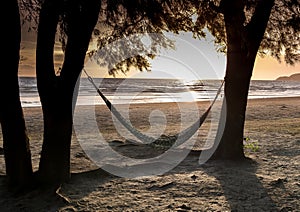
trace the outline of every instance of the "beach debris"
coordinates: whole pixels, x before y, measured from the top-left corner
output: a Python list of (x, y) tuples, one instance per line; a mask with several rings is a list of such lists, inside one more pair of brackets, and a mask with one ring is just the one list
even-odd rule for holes
[(88, 157), (84, 154), (86, 153), (81, 152), (77, 152), (75, 155), (76, 158), (86, 158)]
[(191, 179), (193, 179), (195, 181), (198, 177), (199, 176), (193, 175), (192, 174)]
[(287, 178), (279, 178), (270, 182), (270, 185), (275, 186), (284, 186), (284, 182), (287, 182)]
[(162, 185), (157, 185), (159, 186), (155, 185), (152, 186), (146, 189), (150, 190), (165, 190), (170, 188), (176, 185), (175, 184), (174, 182), (170, 182)]
[(287, 109), (287, 106), (284, 105), (279, 108), (281, 109)]
[(291, 207), (287, 207), (289, 206), (285, 207), (282, 207), (280, 210), (280, 212), (288, 212), (293, 211), (295, 210)]
[(191, 210), (191, 207), (190, 207), (185, 204), (183, 204), (177, 208), (185, 210)]

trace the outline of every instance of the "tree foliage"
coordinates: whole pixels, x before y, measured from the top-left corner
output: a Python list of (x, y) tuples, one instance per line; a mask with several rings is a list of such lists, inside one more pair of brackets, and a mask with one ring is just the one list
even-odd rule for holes
[[(132, 67), (136, 67), (142, 70), (149, 70), (150, 66), (149, 60), (159, 53), (161, 48), (174, 48), (174, 42), (162, 34), (165, 32), (172, 32), (176, 34), (180, 32), (193, 32), (195, 38), (201, 39), (206, 36), (208, 30), (213, 35), (217, 50), (226, 53), (227, 42), (222, 7), (222, 0), (189, 0), (185, 1), (165, 0), (106, 0), (101, 2), (101, 8), (98, 23), (93, 34), (93, 39), (89, 54), (100, 66), (107, 66), (110, 74), (114, 75), (118, 71), (126, 73)], [(267, 55), (276, 58), (280, 63), (283, 58), (285, 62), (292, 65), (300, 60), (300, 0), (275, 0), (275, 4), (272, 10), (268, 25), (259, 49), (259, 55), (263, 57)], [(38, 20), (39, 11), (42, 0), (19, 0), (21, 13), (23, 18), (23, 23), (27, 22), (30, 25), (29, 30), (35, 30)], [(70, 0), (61, 1), (64, 5), (61, 15), (58, 29), (59, 41), (64, 49), (67, 40), (66, 33), (68, 27), (65, 20), (68, 18), (68, 8), (75, 4)], [(242, 30), (246, 30), (250, 28), (257, 5), (265, 2), (262, 0), (243, 0), (244, 10), (244, 25)], [(127, 41), (123, 40), (123, 47), (115, 51), (109, 51), (109, 49), (104, 49), (111, 43), (129, 36), (131, 36)], [(151, 47), (145, 46), (141, 40), (141, 35), (146, 33), (156, 33), (156, 37), (151, 36)], [(134, 51), (136, 56), (128, 58), (128, 50)], [(141, 34), (132, 38), (133, 34)]]
[[(192, 11), (192, 7), (188, 7), (184, 1), (152, 0), (134, 0), (130, 1), (120, 0), (115, 0), (109, 1), (101, 1), (101, 8), (97, 25), (94, 30), (90, 50), (88, 55), (101, 66), (107, 66), (110, 74), (114, 75), (119, 71), (125, 73), (129, 71), (131, 67), (135, 67), (141, 70), (149, 70), (150, 66), (149, 60), (163, 48), (174, 48), (174, 43), (163, 34), (163, 32), (170, 31), (177, 33), (181, 31), (192, 31), (193, 22)], [(67, 40), (68, 23), (69, 13), (69, 8), (75, 6), (79, 7), (85, 1), (76, 1), (77, 3), (71, 0), (56, 0), (62, 4), (59, 23), (57, 30), (58, 35), (58, 39), (64, 52)], [(42, 0), (29, 0), (31, 1), (20, 0), (20, 7), (22, 11), (23, 22), (26, 22), (29, 30), (36, 30), (36, 26), (38, 22), (38, 16)], [(115, 51), (111, 51), (109, 44), (117, 41), (122, 39), (122, 47)], [(141, 39), (145, 33), (152, 33), (147, 37), (151, 39), (151, 45), (144, 45)], [(125, 39), (129, 37), (130, 35), (130, 39)], [(127, 55), (133, 55), (130, 57)]]
[[(98, 39), (98, 49), (102, 48), (109, 43), (124, 36), (134, 33), (162, 33), (166, 31), (175, 33), (192, 31), (195, 38), (201, 39), (206, 36), (208, 30), (213, 35), (217, 50), (226, 53), (227, 49), (226, 32), (222, 5), (226, 1), (222, 0), (212, 0), (162, 1), (130, 1), (120, 0), (118, 1), (108, 1), (108, 5), (104, 9), (103, 21), (97, 26), (105, 26), (104, 28), (111, 29), (107, 35), (101, 34), (101, 30), (97, 31), (96, 35)], [(268, 24), (258, 51), (260, 56), (271, 56), (275, 58), (280, 62), (283, 60), (288, 64), (292, 65), (300, 60), (300, 0), (275, 0), (271, 13)], [(241, 29), (246, 33), (252, 30), (254, 34), (256, 29), (252, 29), (260, 17), (255, 16), (260, 4), (265, 4), (264, 0), (243, 0), (244, 21)], [(157, 48), (157, 46), (162, 46), (165, 48), (174, 47), (169, 43), (165, 45), (167, 40), (163, 35), (160, 39), (153, 43), (153, 48)], [(111, 69), (113, 74), (115, 69)], [(153, 54), (158, 53), (155, 50)], [(140, 65), (144, 63), (135, 63)], [(102, 57), (109, 61), (106, 57)], [(130, 45), (125, 47), (130, 48)], [(99, 55), (100, 58), (104, 55)], [(151, 8), (150, 10), (145, 8)], [(102, 35), (102, 37), (97, 36)]]
[[(132, 66), (141, 70), (149, 70), (150, 66), (149, 59), (153, 59), (155, 55), (159, 53), (162, 48), (174, 48), (174, 42), (165, 36), (163, 32), (170, 31), (177, 33), (182, 30), (190, 31), (193, 25), (192, 16), (192, 11), (188, 9), (193, 7), (187, 7), (184, 1), (180, 1), (152, 0), (148, 1), (134, 0), (132, 1), (119, 0), (105, 1), (102, 5), (102, 12), (100, 16), (98, 24), (94, 32), (94, 38), (96, 41), (95, 49), (91, 50), (89, 55), (101, 66), (107, 66), (110, 74), (114, 75), (119, 71), (125, 73), (129, 71)], [(150, 45), (145, 44), (142, 40), (146, 37), (150, 40)], [(112, 43), (119, 48), (111, 50)], [(179, 26), (178, 23), (184, 23)]]
[(300, 0), (276, 0), (269, 21), (265, 34), (264, 38), (261, 44), (260, 51), (260, 55), (270, 55), (275, 58), (279, 61), (281, 61), (283, 56), (285, 62), (292, 65), (295, 63), (300, 61)]
[[(284, 57), (285, 62), (292, 65), (300, 60), (300, 0), (275, 0), (264, 36), (259, 49), (259, 56), (271, 56), (276, 58), (280, 63)], [(194, 6), (197, 10), (197, 20), (193, 29), (194, 34), (203, 36), (203, 29), (207, 28), (215, 38), (215, 43), (221, 46), (221, 50), (226, 51), (226, 38), (225, 27), (223, 19), (222, 2), (225, 1), (217, 0), (218, 1), (212, 0), (198, 0), (192, 1)], [(244, 22), (242, 30), (248, 31), (247, 30), (252, 27), (252, 23), (256, 21), (254, 16), (258, 4), (263, 4), (266, 2), (262, 0), (243, 0), (244, 8)]]

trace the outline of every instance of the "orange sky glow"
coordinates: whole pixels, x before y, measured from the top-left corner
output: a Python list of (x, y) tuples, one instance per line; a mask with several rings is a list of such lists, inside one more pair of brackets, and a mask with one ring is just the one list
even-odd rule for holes
[[(225, 71), (226, 60), (225, 56), (216, 52), (213, 46), (206, 41), (201, 43), (197, 40), (185, 36), (178, 39), (178, 46), (175, 51), (165, 53), (161, 58), (155, 59), (151, 62), (153, 70), (150, 72), (141, 73), (138, 71), (134, 71), (126, 75), (122, 74), (116, 75), (116, 77), (129, 77), (156, 78), (165, 77), (160, 74), (162, 70), (167, 75), (172, 77), (183, 78), (187, 75), (187, 69), (190, 68), (198, 71), (201, 67), (202, 69), (197, 76), (189, 76), (190, 79), (202, 77), (201, 79), (208, 78), (206, 79), (216, 78), (220, 79), (224, 77)], [(257, 57), (252, 78), (254, 80), (273, 80), (281, 76), (289, 76), (295, 73), (300, 73), (300, 63), (298, 63), (293, 66), (285, 64), (284, 62), (280, 63), (276, 60), (274, 58), (268, 57), (263, 58)], [(35, 41), (27, 41), (22, 44), (19, 76), (31, 77), (35, 77)], [(87, 63), (86, 67), (90, 74), (91, 72), (93, 77), (113, 77), (108, 74), (106, 69), (98, 67), (95, 63)], [(58, 44), (55, 48), (55, 57), (54, 62), (57, 69), (61, 66), (63, 59), (63, 54)], [(212, 67), (217, 72), (211, 75), (203, 74)], [(203, 60), (199, 59), (204, 54)], [(204, 64), (208, 62), (205, 60), (209, 60), (207, 66)]]

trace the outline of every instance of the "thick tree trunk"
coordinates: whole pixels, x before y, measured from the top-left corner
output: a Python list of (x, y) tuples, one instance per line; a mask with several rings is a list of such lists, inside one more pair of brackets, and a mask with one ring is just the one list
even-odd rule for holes
[[(223, 104), (217, 137), (215, 145), (218, 145), (212, 158), (217, 159), (240, 159), (245, 158), (243, 146), (245, 116), (246, 112), (249, 86), (257, 53), (264, 34), (274, 2), (273, 0), (260, 1), (257, 5), (249, 23), (245, 26), (244, 1), (236, 0), (222, 0), (220, 5), (224, 15), (227, 38), (227, 63), (225, 81), (225, 98)], [(218, 139), (220, 139), (220, 143), (218, 143)]]
[(225, 117), (225, 119), (221, 119), (221, 122), (226, 122), (219, 125), (225, 127), (219, 127), (219, 131), (218, 134), (221, 138), (220, 142), (214, 154), (214, 158), (223, 159), (239, 159), (244, 158), (243, 140), (244, 136), (244, 127), (246, 110), (247, 104), (248, 94), (252, 71), (253, 66), (252, 66), (250, 61), (243, 63), (240, 61), (244, 61), (245, 55), (241, 52), (232, 54), (232, 56), (228, 56), (227, 63), (227, 67), (225, 81), (225, 97), (223, 103), (221, 114), (221, 117)]
[(227, 61), (225, 81), (225, 96), (223, 104), (221, 117), (224, 117), (220, 121), (217, 140), (221, 136), (220, 142), (212, 158), (231, 159), (244, 158), (243, 143), (243, 137), (245, 117), (249, 86), (252, 70), (251, 62), (247, 60), (247, 50), (244, 42), (245, 36), (245, 30), (243, 25), (245, 20), (244, 13), (244, 5), (242, 1), (236, 0), (223, 0), (222, 5), (224, 12), (224, 16), (227, 38)]
[(23, 187), (30, 184), (32, 179), (32, 174), (31, 155), (29, 145), (29, 141), (26, 130), (22, 107), (21, 106), (19, 91), (18, 75), (18, 71), (21, 31), (18, 2), (15, 0), (13, 1), (9, 1), (6, 8), (9, 12), (6, 17), (3, 28), (9, 32), (7, 33), (3, 33), (4, 41), (10, 45), (5, 48), (5, 53), (1, 58), (3, 64), (7, 64), (10, 60), (9, 68), (2, 71), (0, 81), (0, 94), (2, 101), (0, 105), (0, 119), (2, 128), (5, 159), (6, 167), (6, 171), (9, 181), (12, 186)]
[(68, 39), (66, 47), (64, 61), (60, 76), (55, 76), (53, 64), (53, 49), (56, 29), (59, 12), (56, 8), (60, 8), (51, 1), (46, 1), (43, 7), (40, 17), (37, 51), (37, 76), (39, 93), (43, 109), (44, 121), (44, 139), (38, 175), (40, 180), (44, 183), (48, 183), (55, 184), (67, 181), (70, 177), (70, 149), (72, 133), (73, 98), (74, 90), (76, 83), (84, 64), (85, 55), (88, 48), (92, 32), (98, 18), (100, 6), (98, 1), (81, 2), (81, 7), (73, 2), (64, 9), (68, 10), (69, 17), (66, 21), (68, 28), (67, 33)]

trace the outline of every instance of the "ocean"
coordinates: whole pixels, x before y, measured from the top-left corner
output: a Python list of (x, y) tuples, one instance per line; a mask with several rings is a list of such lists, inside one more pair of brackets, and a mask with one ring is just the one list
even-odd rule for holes
[[(212, 100), (215, 96), (217, 91), (221, 84), (221, 80), (209, 80), (185, 81), (178, 79), (142, 79), (128, 78), (124, 79), (118, 78), (95, 78), (94, 82), (108, 99), (114, 104), (121, 104), (152, 103), (175, 102), (190, 102)], [(300, 96), (300, 82), (290, 82), (270, 80), (251, 80), (249, 95), (248, 99), (281, 97), (293, 97)], [(41, 106), (36, 85), (36, 78), (32, 77), (20, 77), (19, 79), (22, 107), (34, 107)], [(77, 105), (84, 105), (105, 104), (103, 100), (98, 96), (96, 91), (92, 84), (86, 78), (82, 78), (80, 81), (78, 101), (77, 99)]]

